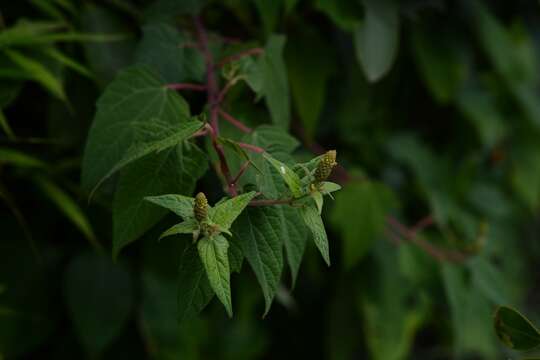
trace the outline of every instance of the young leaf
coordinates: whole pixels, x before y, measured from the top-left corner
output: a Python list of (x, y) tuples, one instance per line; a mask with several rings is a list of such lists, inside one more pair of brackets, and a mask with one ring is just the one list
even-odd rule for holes
[(503, 343), (510, 348), (523, 351), (532, 349), (540, 346), (540, 331), (526, 318), (516, 310), (506, 306), (500, 306), (495, 313), (494, 323), (496, 334)]
[(264, 153), (263, 155), (266, 160), (275, 168), (286, 183), (294, 198), (298, 198), (304, 195), (301, 187), (301, 183), (300, 179), (296, 173), (291, 170), (288, 166), (281, 162), (275, 159), (268, 153)]
[(323, 196), (320, 191), (316, 191), (310, 194), (316, 205), (320, 216), (321, 212), (322, 214), (323, 202), (324, 204)]
[(393, 0), (363, 0), (365, 8), (365, 19), (363, 23), (357, 26), (354, 34), (356, 51), (357, 57), (367, 77), (370, 82), (375, 82), (381, 79), (390, 69), (393, 63), (397, 53), (399, 34), (398, 2)]
[(121, 332), (129, 317), (133, 300), (133, 289), (131, 276), (124, 268), (117, 264), (113, 264), (109, 258), (92, 253), (87, 253), (74, 258), (67, 270), (64, 286), (66, 301), (76, 331), (87, 351), (95, 356), (102, 352)]
[(188, 244), (182, 255), (180, 263), (178, 285), (178, 320), (180, 324), (196, 316), (199, 312), (203, 310), (213, 297), (214, 293), (206, 276), (204, 267), (199, 256), (196, 244)]
[(282, 252), (283, 240), (280, 233), (281, 225), (281, 221), (277, 207), (252, 207), (243, 212), (234, 224), (233, 231), (234, 236), (232, 242), (239, 244), (246, 258), (254, 272), (261, 287), (265, 301), (265, 309), (264, 314), (268, 313), (280, 279), (283, 265), (283, 256)]
[(191, 234), (194, 232), (199, 230), (199, 223), (194, 219), (189, 219), (185, 221), (184, 221), (173, 226), (161, 234), (159, 239), (161, 239), (165, 237), (180, 234)]
[(226, 239), (221, 235), (216, 235), (211, 237), (206, 237), (198, 241), (197, 246), (199, 255), (206, 272), (210, 284), (219, 299), (225, 307), (229, 316), (232, 317), (232, 308), (230, 288), (230, 270), (228, 258), (228, 249), (229, 245)]
[(145, 197), (145, 201), (146, 200), (164, 208), (170, 210), (185, 220), (195, 217), (193, 211), (194, 205), (194, 198), (176, 194), (170, 194), (166, 195), (153, 196)]
[[(161, 82), (146, 67), (133, 67), (121, 72), (119, 76), (109, 85), (97, 103), (97, 112), (88, 137), (83, 160), (82, 183), (84, 188), (93, 191), (111, 172), (120, 163), (129, 155), (135, 142), (141, 142), (141, 131), (133, 124), (144, 123), (148, 126), (155, 124), (159, 126), (170, 125), (170, 129), (185, 129), (182, 137), (189, 136), (191, 127), (184, 124), (189, 121), (189, 109), (187, 104), (179, 95), (163, 86)], [(159, 140), (152, 136), (151, 141)]]
[(220, 203), (210, 210), (210, 216), (211, 220), (222, 228), (228, 230), (237, 217), (238, 217), (249, 203), (257, 194), (256, 192), (250, 192), (235, 197)]
[(318, 211), (317, 207), (313, 204), (308, 204), (301, 207), (301, 213), (306, 225), (311, 231), (314, 241), (322, 256), (327, 265), (330, 266), (329, 248), (328, 241), (324, 225)]
[(330, 194), (333, 192), (335, 192), (341, 190), (341, 186), (338, 184), (331, 182), (326, 182), (326, 181), (321, 183), (321, 192), (326, 195), (326, 194)]

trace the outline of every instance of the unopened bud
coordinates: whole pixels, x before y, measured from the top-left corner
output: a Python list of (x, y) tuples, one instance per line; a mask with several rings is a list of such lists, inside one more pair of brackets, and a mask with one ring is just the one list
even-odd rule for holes
[(327, 179), (331, 173), (335, 165), (337, 165), (336, 158), (336, 150), (330, 150), (325, 153), (321, 159), (315, 171), (314, 175), (317, 182), (321, 182)]
[(200, 192), (196, 195), (194, 205), (194, 213), (195, 217), (198, 222), (201, 222), (207, 219), (208, 213), (208, 204), (207, 199), (204, 193)]

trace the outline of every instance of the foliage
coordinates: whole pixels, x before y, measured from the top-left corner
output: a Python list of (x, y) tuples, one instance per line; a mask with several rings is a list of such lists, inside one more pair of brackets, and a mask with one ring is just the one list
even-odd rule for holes
[[(31, 0), (5, 2), (0, 17), (0, 357), (206, 359), (313, 358), (394, 360), (417, 359), (510, 359), (538, 344), (537, 273), (537, 218), (540, 202), (540, 119), (537, 2), (386, 0), (225, 1), (203, 0)], [(495, 307), (507, 303), (531, 315), (532, 323), (510, 307)]]

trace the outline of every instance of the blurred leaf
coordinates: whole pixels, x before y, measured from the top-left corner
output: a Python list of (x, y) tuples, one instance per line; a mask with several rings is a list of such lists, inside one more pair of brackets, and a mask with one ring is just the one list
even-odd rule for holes
[(483, 355), (487, 358), (496, 358), (495, 340), (489, 325), (491, 318), (491, 310), (489, 304), (481, 292), (467, 281), (466, 270), (457, 265), (449, 264), (443, 264), (441, 270), (449, 306), (451, 312), (454, 341), (454, 350), (457, 357), (472, 352), (477, 352)]
[(229, 245), (226, 239), (221, 234), (209, 237), (205, 237), (197, 242), (198, 252), (207, 275), (210, 284), (216, 295), (225, 307), (229, 316), (232, 317), (232, 309), (230, 285), (230, 270), (228, 258), (228, 249)]
[(251, 207), (243, 212), (234, 224), (232, 231), (234, 237), (231, 242), (238, 244), (254, 272), (261, 287), (265, 301), (265, 307), (264, 316), (268, 313), (278, 286), (281, 276), (283, 265), (283, 255), (282, 251), (283, 241), (280, 230), (281, 228), (279, 211), (274, 207)]
[(143, 26), (143, 37), (137, 48), (136, 57), (137, 62), (147, 65), (161, 75), (164, 80), (169, 83), (177, 83), (189, 80), (198, 81), (203, 81), (205, 69), (204, 59), (197, 50), (188, 46), (189, 39), (183, 34), (170, 25), (157, 23)]
[(267, 35), (272, 33), (275, 29), (280, 17), (283, 6), (283, 0), (253, 0), (258, 11), (260, 17), (262, 21), (263, 27)]
[(494, 321), (496, 333), (500, 340), (507, 346), (513, 349), (520, 350), (529, 350), (540, 346), (540, 331), (526, 318), (516, 310), (505, 306), (501, 306), (496, 310)]
[(0, 32), (0, 48), (4, 48), (10, 46), (33, 41), (42, 35), (56, 31), (62, 28), (64, 25), (58, 22), (44, 22), (30, 21), (22, 19), (12, 26)]
[(49, 166), (39, 159), (14, 149), (8, 148), (0, 148), (0, 164), (8, 164), (20, 167), (29, 168), (46, 168)]
[(121, 332), (128, 320), (133, 302), (133, 294), (132, 281), (129, 273), (118, 264), (113, 264), (109, 258), (93, 253), (86, 253), (74, 258), (67, 270), (65, 280), (65, 297), (75, 329), (81, 341), (88, 353), (95, 356), (102, 352)]
[(360, 6), (358, 1), (342, 0), (315, 0), (315, 7), (319, 10), (323, 12), (331, 18), (333, 22), (343, 29), (349, 31), (353, 31), (360, 22), (362, 13), (362, 7)]
[(97, 102), (97, 112), (89, 133), (84, 155), (82, 170), (82, 185), (84, 189), (94, 191), (107, 176), (113, 168), (127, 156), (135, 143), (147, 140), (141, 132), (137, 130), (137, 124), (144, 123), (148, 126), (153, 125), (166, 125), (172, 128), (179, 127), (188, 122), (189, 116), (189, 108), (185, 100), (173, 91), (169, 90), (145, 67), (133, 67), (121, 72), (119, 76), (110, 84)]
[(81, 231), (91, 244), (97, 249), (101, 249), (101, 245), (97, 240), (91, 225), (83, 211), (79, 206), (70, 196), (70, 195), (63, 190), (47, 178), (42, 176), (35, 176), (34, 180), (45, 196), (49, 198), (70, 221)]
[(207, 0), (184, 0), (180, 2), (176, 0), (158, 0), (149, 5), (145, 12), (145, 17), (147, 21), (151, 22), (168, 21), (179, 15), (195, 15), (200, 12), (202, 8), (206, 5)]
[[(14, 138), (15, 140), (15, 135), (12, 130), (7, 119), (4, 114), (4, 113), (0, 107), (0, 127), (4, 132), (7, 136), (9, 138), (13, 140)], [(1, 150), (0, 148), (0, 152), (1, 154)]]
[(290, 83), (295, 106), (302, 122), (308, 139), (313, 139), (318, 123), (319, 117), (324, 105), (326, 94), (326, 87), (329, 77), (335, 70), (335, 60), (332, 56), (332, 48), (318, 33), (311, 32), (290, 38), (285, 49), (285, 55)]
[(332, 222), (336, 229), (340, 231), (343, 237), (343, 245), (344, 265), (346, 269), (350, 269), (358, 263), (372, 246), (372, 245), (382, 234), (386, 224), (386, 217), (389, 211), (396, 201), (391, 191), (385, 185), (375, 182), (364, 181), (360, 182), (347, 184), (344, 189), (336, 194), (336, 202), (331, 215)]
[(327, 265), (330, 266), (329, 246), (325, 228), (318, 210), (315, 204), (308, 204), (301, 207), (301, 214), (305, 222), (306, 226), (310, 229), (314, 242)]
[(55, 96), (62, 100), (67, 101), (63, 86), (60, 80), (55, 77), (46, 67), (39, 62), (15, 50), (4, 50), (4, 52), (16, 65), (27, 73), (30, 77), (30, 78), (39, 83), (46, 89), (52, 93)]
[(280, 35), (273, 35), (269, 37), (263, 54), (259, 58), (248, 70), (246, 80), (251, 88), (256, 92), (258, 97), (265, 97), (266, 103), (270, 113), (273, 123), (282, 128), (286, 129), (289, 127), (290, 113), (289, 87), (288, 83), (286, 66), (283, 57), (283, 53), (286, 40), (284, 36)]
[[(133, 38), (124, 36), (124, 40), (120, 41), (95, 43), (85, 42), (83, 44), (88, 66), (95, 75), (97, 83), (103, 87), (113, 79), (118, 71), (124, 68), (132, 63), (135, 43)], [(81, 28), (86, 32), (90, 34), (129, 34), (130, 30), (122, 19), (106, 8), (92, 3), (84, 3), (79, 10), (81, 18)]]
[(467, 64), (464, 58), (463, 44), (460, 48), (455, 43), (455, 39), (443, 33), (436, 37), (433, 29), (417, 29), (413, 34), (413, 42), (417, 64), (423, 79), (436, 101), (445, 104), (452, 100), (462, 87), (467, 75)]
[(404, 360), (410, 358), (410, 353), (415, 334), (425, 318), (428, 303), (406, 280), (393, 265), (397, 262), (396, 252), (391, 249), (389, 243), (381, 243), (377, 249), (376, 256), (379, 262), (375, 277), (360, 298), (360, 309), (365, 318), (364, 327), (368, 347), (374, 360)]
[(211, 287), (203, 265), (199, 256), (196, 244), (190, 244), (186, 246), (180, 262), (178, 288), (178, 320), (181, 325), (186, 321), (191, 319), (206, 307), (215, 294)]
[(484, 295), (488, 299), (494, 304), (508, 303), (509, 299), (508, 293), (506, 288), (505, 279), (502, 275), (501, 271), (485, 257), (476, 257), (468, 264), (471, 270), (473, 286), (480, 290)]
[(512, 167), (509, 174), (512, 186), (515, 193), (520, 199), (524, 203), (532, 210), (537, 209), (540, 204), (540, 148), (533, 146), (527, 146), (525, 142), (523, 146), (516, 148), (512, 163)]
[(84, 65), (83, 65), (72, 58), (66, 55), (53, 47), (49, 47), (44, 49), (44, 53), (46, 54), (63, 65), (69, 68), (86, 77), (91, 78), (93, 76), (89, 69)]
[(370, 82), (375, 82), (381, 79), (391, 69), (397, 54), (399, 39), (399, 28), (398, 5), (394, 0), (363, 0), (365, 8), (365, 18), (364, 22), (356, 26), (354, 33), (354, 39), (357, 58), (361, 65), (367, 78)]
[(207, 162), (205, 154), (194, 145), (180, 145), (163, 151), (157, 154), (148, 156), (127, 166), (120, 174), (113, 202), (113, 255), (117, 256), (122, 248), (138, 238), (159, 221), (168, 212), (144, 200), (147, 196), (176, 193), (192, 194), (196, 182), (207, 170)]

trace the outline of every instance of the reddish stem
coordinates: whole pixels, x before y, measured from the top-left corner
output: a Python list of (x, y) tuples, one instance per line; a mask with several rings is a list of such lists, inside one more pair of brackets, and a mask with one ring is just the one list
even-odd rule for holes
[(170, 89), (177, 90), (183, 90), (202, 91), (206, 91), (206, 85), (187, 83), (173, 83), (171, 84), (167, 84), (166, 87)]
[(235, 118), (231, 115), (220, 108), (219, 111), (219, 115), (224, 119), (230, 123), (241, 131), (245, 133), (251, 133), (253, 130), (245, 125), (239, 120)]
[(239, 60), (240, 59), (247, 56), (255, 55), (259, 55), (264, 53), (264, 49), (260, 48), (252, 48), (224, 58), (216, 65), (219, 67), (221, 67), (228, 63)]
[(238, 172), (238, 173), (235, 177), (232, 182), (235, 184), (237, 184), (238, 181), (248, 168), (251, 163), (250, 161), (246, 161), (241, 167)]
[(241, 147), (259, 154), (265, 152), (265, 149), (262, 148), (254, 145), (240, 142), (237, 142), (237, 145)]

